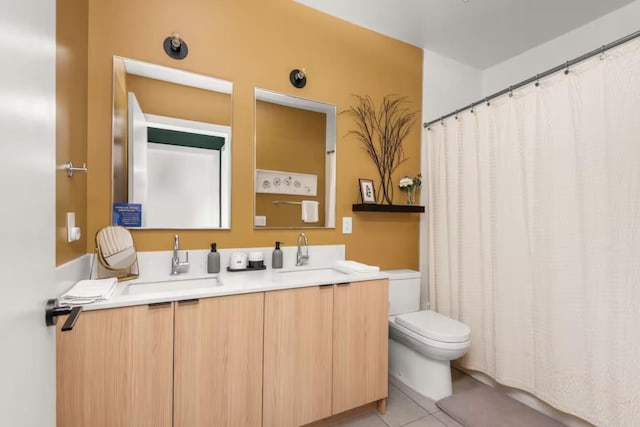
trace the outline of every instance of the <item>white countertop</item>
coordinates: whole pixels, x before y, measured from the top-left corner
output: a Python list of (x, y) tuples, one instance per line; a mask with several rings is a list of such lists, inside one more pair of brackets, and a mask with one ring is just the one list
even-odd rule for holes
[(222, 271), (217, 274), (185, 274), (171, 277), (169, 281), (153, 282), (144, 282), (140, 279), (118, 283), (113, 296), (106, 301), (84, 305), (83, 310), (94, 310), (201, 298), (269, 291), (306, 287), (320, 285), (346, 283), (388, 278), (387, 274), (383, 272), (345, 274), (329, 268), (305, 267), (294, 267), (285, 269), (273, 269), (269, 268), (265, 270), (232, 272)]

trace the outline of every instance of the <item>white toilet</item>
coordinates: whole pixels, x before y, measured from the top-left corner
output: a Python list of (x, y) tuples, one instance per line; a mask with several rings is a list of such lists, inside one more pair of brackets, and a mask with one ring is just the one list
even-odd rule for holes
[(434, 400), (438, 400), (452, 394), (452, 385), (450, 367), (450, 361), (463, 356), (468, 350), (471, 344), (470, 329), (467, 325), (430, 310), (419, 311), (420, 301), (420, 273), (412, 270), (390, 270), (384, 272), (389, 275), (389, 374), (396, 378), (421, 394)]

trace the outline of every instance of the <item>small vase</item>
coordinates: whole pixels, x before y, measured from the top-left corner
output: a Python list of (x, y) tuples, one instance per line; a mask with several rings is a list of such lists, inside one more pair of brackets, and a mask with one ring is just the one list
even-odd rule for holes
[(414, 205), (415, 203), (415, 189), (410, 189), (406, 191), (407, 195), (407, 200), (406, 204), (409, 205)]

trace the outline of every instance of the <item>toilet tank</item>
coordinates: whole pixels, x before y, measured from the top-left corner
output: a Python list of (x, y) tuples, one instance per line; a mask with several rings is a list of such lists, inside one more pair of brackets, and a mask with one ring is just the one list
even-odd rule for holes
[(388, 270), (383, 272), (389, 275), (389, 315), (394, 315), (419, 311), (420, 305), (420, 272), (407, 269), (400, 269), (396, 270)]

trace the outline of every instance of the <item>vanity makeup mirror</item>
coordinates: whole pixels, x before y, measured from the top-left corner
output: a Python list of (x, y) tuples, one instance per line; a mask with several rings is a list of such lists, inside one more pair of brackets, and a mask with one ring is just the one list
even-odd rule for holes
[(165, 229), (226, 229), (230, 228), (232, 82), (220, 79), (121, 57), (113, 57), (112, 164), (112, 223), (130, 228)]
[(120, 280), (130, 280), (138, 277), (139, 273), (137, 254), (130, 231), (123, 227), (117, 226), (109, 226), (99, 230), (96, 236), (96, 250), (98, 262), (98, 278), (111, 277), (116, 277)]
[(255, 89), (255, 206), (254, 228), (335, 228), (336, 179), (336, 106), (261, 89)]

